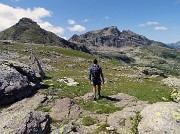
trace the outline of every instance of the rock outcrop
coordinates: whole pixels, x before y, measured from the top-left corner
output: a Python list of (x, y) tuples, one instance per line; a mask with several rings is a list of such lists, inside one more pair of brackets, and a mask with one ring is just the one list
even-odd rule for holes
[(0, 106), (2, 106), (13, 103), (15, 102), (31, 95), (39, 88), (42, 78), (41, 74), (37, 73), (29, 66), (25, 64), (17, 62), (18, 61), (12, 61), (0, 60)]
[(2, 110), (0, 113), (1, 120), (0, 123), (0, 133), (3, 134), (19, 134), (26, 133), (49, 134), (51, 127), (50, 129), (51, 120), (50, 116), (44, 113), (36, 111), (46, 99), (43, 95), (37, 95), (31, 98), (25, 99), (14, 104), (7, 108)]
[(170, 102), (159, 102), (154, 104), (153, 104), (146, 107), (142, 110), (140, 114), (142, 118), (138, 126), (138, 128), (139, 134), (172, 134), (179, 134), (180, 132), (180, 106), (178, 103)]

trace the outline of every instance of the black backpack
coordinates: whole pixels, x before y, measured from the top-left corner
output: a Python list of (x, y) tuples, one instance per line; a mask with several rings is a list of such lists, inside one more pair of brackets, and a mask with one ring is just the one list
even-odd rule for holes
[(92, 75), (95, 79), (99, 79), (100, 77), (100, 69), (99, 65), (93, 65), (92, 70)]

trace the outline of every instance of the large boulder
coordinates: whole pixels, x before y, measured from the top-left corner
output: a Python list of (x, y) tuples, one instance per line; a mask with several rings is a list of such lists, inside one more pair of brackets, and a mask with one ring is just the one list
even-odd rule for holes
[(0, 106), (3, 106), (15, 102), (31, 95), (39, 88), (41, 80), (42, 80), (41, 75), (37, 74), (31, 67), (25, 64), (14, 61), (12, 61), (0, 60)]
[(50, 133), (50, 126), (51, 120), (50, 116), (41, 112), (36, 111), (36, 109), (38, 109), (46, 99), (43, 95), (36, 95), (36, 96), (22, 100), (1, 111), (0, 114), (1, 119), (0, 124), (0, 133), (3, 134), (18, 134), (27, 133), (36, 134), (34, 133), (41, 134), (46, 134)]
[(180, 132), (180, 106), (178, 103), (170, 102), (160, 102), (153, 104), (146, 107), (142, 110), (140, 114), (142, 118), (138, 126), (138, 128), (139, 134), (179, 134)]

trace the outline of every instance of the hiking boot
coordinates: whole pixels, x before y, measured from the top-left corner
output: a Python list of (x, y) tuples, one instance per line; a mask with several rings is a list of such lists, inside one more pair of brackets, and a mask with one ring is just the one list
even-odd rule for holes
[(96, 101), (96, 95), (94, 95), (92, 96), (94, 101)]
[(102, 96), (100, 94), (97, 96), (99, 100), (100, 98), (101, 100)]

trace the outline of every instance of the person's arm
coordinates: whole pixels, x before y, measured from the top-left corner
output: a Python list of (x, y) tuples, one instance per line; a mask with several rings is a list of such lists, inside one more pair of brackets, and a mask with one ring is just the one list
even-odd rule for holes
[(91, 78), (92, 70), (90, 66), (89, 74), (89, 78), (87, 79), (91, 80)]
[(102, 80), (102, 81), (104, 85), (104, 77), (101, 66), (100, 68), (100, 73)]

